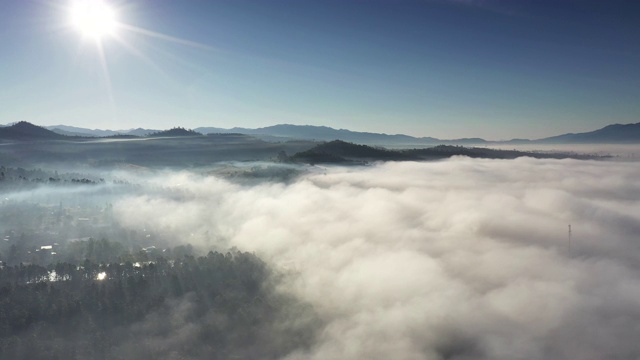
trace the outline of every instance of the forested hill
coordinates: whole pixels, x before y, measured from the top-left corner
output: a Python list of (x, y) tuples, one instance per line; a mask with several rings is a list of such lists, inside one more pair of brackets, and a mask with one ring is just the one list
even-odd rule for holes
[(51, 131), (39, 126), (34, 125), (28, 122), (22, 121), (10, 126), (0, 127), (0, 139), (11, 140), (55, 140), (68, 139), (69, 137)]
[(507, 159), (513, 159), (525, 156), (537, 158), (568, 158), (587, 159), (596, 158), (592, 156), (567, 153), (551, 153), (527, 152), (512, 150), (503, 150), (484, 148), (443, 145), (427, 148), (403, 150), (390, 150), (382, 148), (355, 144), (337, 140), (320, 144), (308, 150), (297, 153), (287, 159), (287, 161), (312, 164), (321, 163), (360, 164), (367, 161), (401, 161), (410, 160), (417, 161), (442, 159), (454, 156), (466, 156), (474, 158)]
[(320, 144), (306, 151), (297, 153), (290, 159), (295, 162), (312, 163), (343, 163), (352, 160), (368, 161), (387, 160), (411, 160), (412, 158), (402, 153), (381, 148), (375, 148), (370, 146), (355, 144), (339, 140), (335, 140), (330, 142)]
[(196, 136), (204, 136), (200, 133), (193, 130), (185, 129), (181, 127), (172, 128), (172, 129), (156, 132), (146, 135), (148, 137), (175, 137)]

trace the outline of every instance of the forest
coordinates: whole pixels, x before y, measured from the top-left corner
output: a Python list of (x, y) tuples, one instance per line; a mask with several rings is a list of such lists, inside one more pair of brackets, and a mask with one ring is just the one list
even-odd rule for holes
[[(321, 323), (313, 307), (281, 289), (289, 274), (273, 268), (254, 254), (217, 246), (213, 252), (184, 242), (175, 243), (165, 228), (139, 226), (134, 229), (123, 227), (114, 216), (112, 201), (141, 192), (140, 185), (125, 178), (98, 173), (0, 166), (0, 336), (0, 359), (188, 359), (281, 358), (293, 352), (305, 352), (315, 341)], [(143, 193), (160, 191), (175, 198), (183, 196), (179, 190), (160, 185)], [(236, 177), (241, 169), (226, 167)], [(257, 173), (254, 167), (241, 172)]]
[[(180, 359), (279, 358), (294, 351), (303, 351), (314, 342), (319, 321), (312, 307), (276, 289), (282, 278), (255, 255), (231, 249), (228, 253), (210, 252), (205, 256), (186, 255), (171, 257), (157, 257), (150, 261), (138, 262), (133, 255), (125, 261), (98, 262), (87, 259), (79, 263), (60, 262), (48, 265), (24, 264), (0, 266), (0, 359)], [(123, 246), (104, 240), (83, 245), (119, 248)]]

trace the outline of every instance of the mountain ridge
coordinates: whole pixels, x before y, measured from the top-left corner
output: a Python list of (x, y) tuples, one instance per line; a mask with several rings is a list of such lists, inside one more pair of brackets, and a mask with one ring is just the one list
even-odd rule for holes
[(403, 134), (392, 134), (350, 131), (346, 129), (336, 129), (324, 126), (281, 124), (253, 129), (235, 127), (231, 129), (227, 129), (208, 127), (195, 128), (194, 130), (205, 134), (212, 132), (235, 132), (258, 136), (269, 136), (277, 138), (296, 138), (308, 140), (331, 141), (337, 139), (350, 142), (362, 143), (372, 145), (398, 144), (409, 145), (425, 145), (448, 144), (472, 145), (509, 144), (533, 144), (574, 143), (640, 143), (640, 123), (630, 123), (628, 124), (612, 124), (593, 131), (581, 133), (569, 133), (545, 138), (531, 139), (516, 138), (509, 140), (493, 141), (475, 137), (469, 138), (447, 139), (440, 139), (432, 137), (415, 137)]
[(590, 143), (594, 142), (599, 143), (606, 143), (609, 141), (614, 141), (618, 143), (633, 143), (640, 142), (640, 123), (632, 123), (628, 124), (614, 124), (608, 125), (600, 129), (588, 132), (580, 133), (569, 133), (538, 140), (545, 143)]
[[(414, 137), (409, 135), (351, 131), (347, 129), (336, 129), (326, 126), (280, 124), (252, 129), (253, 128), (234, 127), (229, 129), (214, 127), (199, 127), (191, 130), (205, 135), (210, 134), (221, 134), (232, 133), (250, 135), (266, 141), (283, 141), (296, 139), (318, 141), (326, 141), (341, 140), (349, 142), (371, 145), (396, 145), (411, 146), (447, 144), (454, 145), (528, 144), (551, 144), (622, 143), (640, 143), (640, 123), (611, 124), (599, 129), (588, 132), (578, 133), (567, 133), (555, 136), (537, 139), (515, 139), (499, 141), (494, 141), (478, 138), (440, 139), (432, 137)], [(46, 134), (39, 130), (24, 130), (25, 125), (30, 123), (22, 121), (12, 125), (0, 126), (0, 138), (9, 139), (27, 139), (31, 133), (34, 139), (49, 138), (63, 139), (59, 136), (84, 137), (101, 137), (121, 135), (146, 136), (155, 133), (159, 133), (168, 130), (156, 130), (139, 128), (126, 130), (112, 130), (90, 129), (64, 125), (37, 127), (43, 130), (50, 131), (56, 135)], [(23, 130), (7, 130), (20, 123)]]

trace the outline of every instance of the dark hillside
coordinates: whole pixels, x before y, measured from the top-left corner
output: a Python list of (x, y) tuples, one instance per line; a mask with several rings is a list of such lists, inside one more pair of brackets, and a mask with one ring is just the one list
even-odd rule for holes
[(376, 161), (383, 160), (393, 161), (410, 160), (412, 159), (410, 155), (381, 148), (376, 148), (365, 145), (359, 145), (339, 140), (335, 140), (330, 142), (320, 144), (306, 151), (295, 154), (291, 159), (296, 162), (313, 163), (335, 163), (346, 162), (350, 160), (367, 161)]
[(68, 139), (69, 137), (51, 131), (39, 126), (37, 126), (25, 121), (22, 121), (10, 126), (0, 128), (0, 139), (13, 140), (53, 140)]
[(290, 161), (313, 164), (330, 163), (349, 163), (356, 164), (368, 161), (408, 161), (435, 160), (447, 158), (454, 156), (467, 156), (473, 158), (506, 159), (514, 159), (519, 157), (550, 158), (560, 159), (565, 158), (590, 159), (595, 157), (593, 156), (565, 153), (553, 153), (525, 152), (513, 150), (503, 150), (484, 148), (443, 145), (427, 148), (404, 150), (390, 150), (382, 148), (374, 148), (369, 146), (354, 144), (338, 140), (318, 145), (306, 151), (300, 152), (291, 157)]

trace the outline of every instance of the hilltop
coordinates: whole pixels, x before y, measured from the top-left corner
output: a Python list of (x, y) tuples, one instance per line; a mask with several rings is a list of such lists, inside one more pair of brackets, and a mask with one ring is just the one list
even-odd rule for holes
[(69, 137), (51, 131), (39, 126), (37, 126), (25, 121), (21, 121), (12, 125), (0, 128), (0, 139), (11, 140), (57, 140), (66, 139)]
[(399, 152), (392, 151), (382, 148), (375, 148), (370, 146), (355, 144), (339, 140), (335, 140), (330, 142), (320, 144), (306, 151), (297, 153), (292, 157), (292, 161), (296, 162), (313, 163), (334, 163), (347, 162), (351, 160), (368, 161), (391, 160), (410, 160), (411, 158)]
[(150, 137), (176, 137), (197, 136), (203, 136), (203, 134), (198, 132), (180, 127), (176, 127), (171, 129), (152, 133), (145, 136)]

